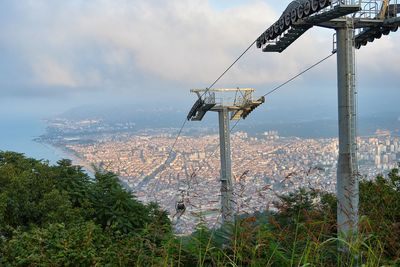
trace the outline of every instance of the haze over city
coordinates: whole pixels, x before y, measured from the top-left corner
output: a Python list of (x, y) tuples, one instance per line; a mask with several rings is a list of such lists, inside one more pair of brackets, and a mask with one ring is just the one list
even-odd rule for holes
[[(195, 96), (189, 94), (189, 89), (209, 86), (255, 38), (279, 17), (286, 4), (281, 1), (177, 1), (85, 1), (81, 0), (67, 1), (19, 1), (5, 0), (0, 2), (0, 111), (1, 119), (12, 117), (25, 117), (48, 118), (79, 106), (93, 105), (97, 106), (130, 104), (151, 109), (162, 107), (174, 107), (186, 112), (191, 106)], [(216, 86), (221, 87), (255, 87), (259, 96), (331, 53), (333, 30), (313, 28), (282, 54), (264, 53), (253, 47)], [(400, 39), (399, 34), (393, 34), (374, 42), (357, 52), (357, 66), (360, 116), (389, 111), (398, 111), (397, 105), (400, 94), (398, 83), (400, 55), (395, 48)], [(333, 57), (269, 97), (258, 113), (267, 118), (272, 110), (274, 118), (279, 119), (279, 114), (294, 114), (294, 120), (323, 117), (336, 118), (336, 59)]]

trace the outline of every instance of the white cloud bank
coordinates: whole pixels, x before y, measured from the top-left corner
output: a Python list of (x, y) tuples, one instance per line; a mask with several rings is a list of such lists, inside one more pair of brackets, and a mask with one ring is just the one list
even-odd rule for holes
[[(205, 86), (212, 81), (266, 28), (277, 19), (281, 10), (276, 10), (266, 1), (248, 1), (241, 5), (227, 9), (217, 10), (206, 0), (145, 0), (99, 0), (95, 1), (73, 0), (69, 1), (31, 0), (17, 3), (16, 23), (9, 30), (7, 43), (16, 47), (24, 56), (25, 63), (32, 68), (32, 82), (53, 86), (80, 87), (100, 87), (104, 85), (121, 85), (121, 81), (132, 82), (137, 75), (146, 74), (163, 81), (190, 83), (194, 87)], [(332, 42), (331, 35), (334, 31), (312, 29), (282, 54), (267, 54), (254, 47), (248, 53), (232, 70), (221, 83), (234, 86), (248, 84), (267, 84), (281, 82), (330, 53)], [(363, 64), (362, 71), (388, 75), (388, 72), (381, 72), (383, 64), (390, 62), (396, 64), (400, 63), (400, 56), (395, 50), (395, 44), (399, 42), (399, 34), (395, 34), (390, 38), (382, 38), (359, 53), (359, 64)], [(320, 67), (318, 78), (335, 77), (336, 63), (331, 62)], [(400, 74), (399, 68), (390, 68), (389, 75), (395, 76)]]

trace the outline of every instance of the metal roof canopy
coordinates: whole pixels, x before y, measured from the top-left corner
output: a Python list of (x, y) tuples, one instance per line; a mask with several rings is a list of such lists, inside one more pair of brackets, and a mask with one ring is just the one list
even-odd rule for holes
[[(257, 48), (262, 48), (262, 52), (282, 52), (310, 28), (316, 26), (335, 29), (337, 39), (336, 43), (337, 47), (333, 52), (337, 52), (338, 94), (339, 153), (337, 175), (337, 197), (338, 201), (337, 218), (338, 236), (343, 237), (349, 245), (355, 240), (358, 232), (359, 178), (357, 156), (356, 123), (356, 113), (355, 58), (355, 48), (359, 49), (372, 41), (397, 30), (400, 25), (400, 19), (398, 15), (400, 11), (400, 6), (396, 0), (357, 1), (353, 0), (299, 0), (291, 2), (280, 18), (259, 37), (256, 41)], [(347, 253), (351, 249), (345, 244), (340, 244), (339, 249)]]

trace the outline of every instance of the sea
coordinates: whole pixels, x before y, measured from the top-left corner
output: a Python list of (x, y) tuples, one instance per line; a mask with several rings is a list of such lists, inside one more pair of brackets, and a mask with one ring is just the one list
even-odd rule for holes
[(33, 140), (46, 132), (46, 121), (40, 118), (14, 118), (2, 117), (4, 118), (0, 118), (0, 151), (12, 151), (22, 153), (28, 157), (31, 157), (40, 160), (48, 160), (50, 164), (56, 164), (57, 161), (64, 158), (70, 158), (69, 156), (59, 149), (46, 144), (39, 143)]

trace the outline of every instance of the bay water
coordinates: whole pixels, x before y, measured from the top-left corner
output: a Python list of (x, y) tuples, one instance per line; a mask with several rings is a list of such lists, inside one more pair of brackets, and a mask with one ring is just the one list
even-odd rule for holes
[(56, 164), (57, 161), (63, 158), (68, 158), (68, 156), (60, 150), (49, 145), (36, 142), (33, 140), (46, 132), (46, 122), (42, 119), (33, 117), (29, 118), (4, 117), (0, 119), (0, 151), (12, 151), (25, 154), (26, 156), (38, 159), (48, 160), (52, 164)]

